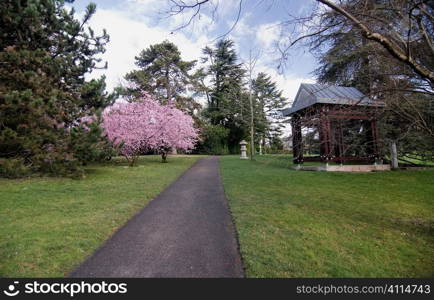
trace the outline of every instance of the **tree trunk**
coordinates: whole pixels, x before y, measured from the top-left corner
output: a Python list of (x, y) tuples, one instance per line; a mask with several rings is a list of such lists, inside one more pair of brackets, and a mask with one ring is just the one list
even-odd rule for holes
[[(250, 146), (250, 158), (252, 161), (254, 154), (255, 149), (254, 142), (254, 131), (253, 110), (252, 102), (250, 99), (251, 111), (251, 115), (250, 134), (251, 141)], [(251, 97), (250, 98), (251, 100)]]
[(162, 154), (162, 163), (167, 163), (167, 152), (162, 152), (161, 156)]
[(255, 62), (256, 64), (256, 59), (253, 63), (251, 50), (250, 49), (249, 66), (249, 92), (248, 97), (249, 95), (250, 115), (250, 140), (251, 138), (250, 145), (250, 159), (253, 160), (255, 148), (254, 143), (254, 111), (252, 95), (252, 74), (254, 66)]
[(398, 159), (397, 148), (396, 141), (392, 141), (391, 146), (391, 165), (392, 169), (397, 169), (398, 167)]

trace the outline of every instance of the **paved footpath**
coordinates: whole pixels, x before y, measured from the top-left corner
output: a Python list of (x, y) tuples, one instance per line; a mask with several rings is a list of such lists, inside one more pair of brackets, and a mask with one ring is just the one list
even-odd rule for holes
[(208, 157), (198, 161), (177, 180), (172, 184), (113, 235), (108, 241), (83, 263), (76, 268), (70, 276), (75, 277), (243, 277), (243, 270), (235, 236), (235, 231), (229, 211), (219, 173), (218, 157)]

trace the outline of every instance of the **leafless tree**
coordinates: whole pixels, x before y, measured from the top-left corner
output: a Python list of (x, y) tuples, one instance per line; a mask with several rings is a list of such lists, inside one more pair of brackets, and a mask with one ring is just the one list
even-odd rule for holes
[(255, 152), (254, 139), (255, 135), (254, 112), (254, 108), (252, 88), (253, 78), (253, 73), (260, 54), (259, 52), (255, 55), (253, 55), (252, 50), (253, 49), (250, 49), (249, 54), (249, 59), (245, 65), (246, 65), (249, 76), (248, 93), (250, 112), (250, 159), (253, 160), (253, 157)]

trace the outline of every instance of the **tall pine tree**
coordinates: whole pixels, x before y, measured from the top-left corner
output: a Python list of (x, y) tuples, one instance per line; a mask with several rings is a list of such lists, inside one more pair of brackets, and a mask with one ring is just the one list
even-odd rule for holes
[(178, 108), (193, 114), (194, 110), (198, 108), (198, 104), (186, 93), (189, 87), (192, 87), (192, 75), (190, 74), (196, 62), (194, 61), (186, 61), (182, 60), (180, 52), (176, 45), (169, 41), (165, 41), (158, 44), (152, 45), (146, 49), (142, 50), (135, 62), (139, 69), (129, 72), (125, 77), (129, 85), (119, 88), (120, 93), (127, 97), (130, 101), (134, 101), (144, 92), (150, 93), (155, 97), (163, 104), (170, 102), (174, 102)]
[(286, 100), (282, 95), (282, 91), (278, 90), (276, 83), (272, 81), (270, 76), (262, 72), (261, 71), (253, 81), (252, 85), (255, 102), (255, 120), (254, 120), (258, 142), (264, 147), (267, 142), (271, 145), (277, 141), (282, 133), (284, 118), (281, 112), (287, 104)]
[(206, 90), (207, 98), (207, 106), (203, 112), (204, 116), (209, 120), (212, 125), (223, 127), (230, 131), (227, 138), (230, 152), (237, 152), (239, 148), (238, 142), (245, 137), (248, 130), (247, 118), (249, 113), (248, 108), (248, 98), (243, 87), (245, 74), (246, 72), (242, 67), (241, 63), (239, 63), (237, 54), (235, 50), (233, 41), (224, 39), (218, 41), (214, 48), (207, 47), (202, 51), (205, 55), (203, 62), (209, 64), (204, 73), (211, 83), (211, 87)]

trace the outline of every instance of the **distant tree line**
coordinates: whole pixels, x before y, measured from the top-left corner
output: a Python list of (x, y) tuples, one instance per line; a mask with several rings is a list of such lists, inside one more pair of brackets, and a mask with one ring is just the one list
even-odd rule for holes
[[(129, 101), (137, 101), (144, 92), (153, 94), (163, 104), (170, 102), (174, 103), (177, 107), (193, 116), (201, 133), (201, 140), (197, 146), (196, 152), (210, 154), (218, 154), (239, 153), (239, 142), (243, 139), (249, 139), (249, 130), (251, 122), (251, 115), (249, 110), (248, 91), (249, 80), (246, 75), (246, 66), (241, 63), (235, 50), (233, 41), (225, 38), (216, 42), (214, 47), (204, 47), (201, 61), (183, 61), (179, 50), (176, 45), (168, 41), (153, 45), (144, 50), (135, 58), (137, 69), (126, 74), (125, 79), (126, 83), (117, 89), (118, 93), (123, 96)], [(280, 138), (282, 127), (281, 109), (286, 105), (286, 100), (268, 75), (260, 73), (252, 81), (254, 105), (254, 121), (255, 127), (254, 144), (258, 146), (261, 142), (264, 149), (273, 141)], [(200, 104), (199, 98), (203, 99), (204, 105)]]

